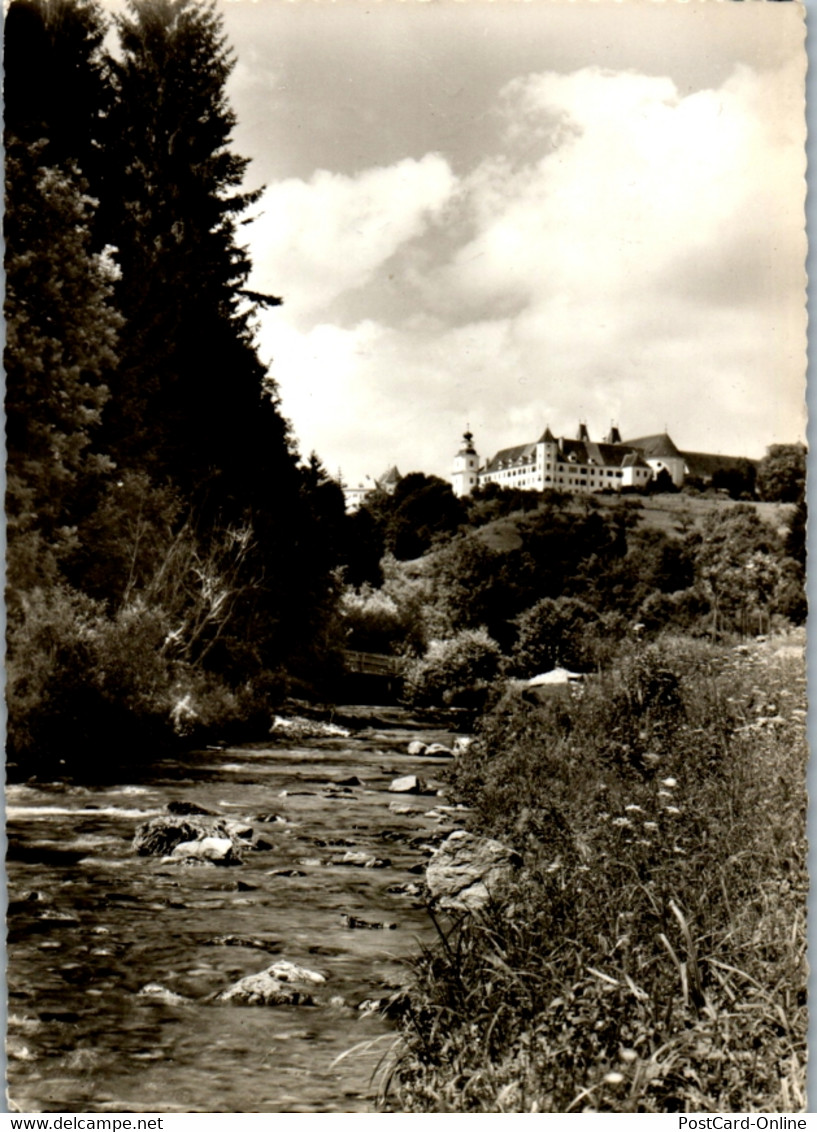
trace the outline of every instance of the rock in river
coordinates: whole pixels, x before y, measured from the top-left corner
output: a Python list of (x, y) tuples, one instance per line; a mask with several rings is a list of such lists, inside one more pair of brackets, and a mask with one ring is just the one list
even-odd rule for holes
[(348, 865), (363, 868), (386, 868), (390, 866), (391, 862), (388, 858), (382, 859), (373, 856), (364, 852), (347, 851), (346, 853), (333, 856), (329, 859), (328, 864), (333, 865)]
[(426, 785), (420, 777), (413, 775), (408, 775), (393, 780), (388, 788), (389, 792), (398, 793), (420, 794), (426, 789)]
[(181, 843), (175, 846), (171, 855), (173, 859), (192, 860), (207, 860), (223, 866), (238, 865), (242, 863), (240, 854), (236, 852), (233, 843), (229, 838), (205, 837), (200, 839)]
[(451, 834), (435, 853), (427, 867), (425, 877), (429, 891), (440, 907), (460, 911), (474, 911), (483, 906), (497, 890), (510, 878), (521, 863), (519, 855), (500, 842), (492, 839), (478, 837), (462, 829)]
[(152, 819), (139, 826), (134, 837), (133, 844), (134, 851), (141, 856), (153, 855), (167, 856), (181, 843), (192, 842), (206, 838), (227, 838), (233, 841), (228, 823), (223, 820), (209, 817), (185, 815), (168, 815)]
[(434, 743), (429, 746), (426, 749), (423, 753), (426, 757), (447, 758), (453, 758), (453, 753), (451, 749), (439, 743)]
[(324, 975), (285, 960), (280, 960), (265, 970), (245, 977), (217, 996), (216, 1001), (247, 1005), (314, 1005), (311, 988), (326, 981)]

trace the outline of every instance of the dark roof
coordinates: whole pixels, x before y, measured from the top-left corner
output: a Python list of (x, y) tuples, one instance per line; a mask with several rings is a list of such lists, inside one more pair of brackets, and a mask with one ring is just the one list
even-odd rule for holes
[(665, 458), (682, 457), (682, 453), (677, 448), (667, 433), (663, 433), (634, 439), (624, 442), (629, 448), (637, 448), (648, 458), (656, 458), (661, 457)]
[(464, 455), (466, 454), (477, 455), (473, 444), (473, 435), (468, 429), (463, 435), (463, 446), (458, 453), (458, 455)]
[(536, 442), (520, 445), (498, 451), (482, 471), (487, 472), (492, 472), (511, 465), (519, 465), (522, 461), (530, 462), (535, 458)]
[(588, 441), (589, 442), (565, 439), (562, 443), (561, 451), (556, 459), (561, 462), (616, 468), (633, 465), (633, 457), (639, 456), (637, 452), (632, 446), (617, 444), (612, 444)]
[(714, 454), (686, 452), (681, 453), (685, 461), (687, 474), (704, 479), (710, 479), (717, 472), (730, 471), (738, 469), (748, 463), (756, 467), (758, 462), (743, 457), (725, 456)]
[(553, 435), (551, 431), (549, 426), (547, 426), (545, 431), (537, 443), (554, 443), (556, 438)]
[(392, 466), (383, 473), (376, 481), (378, 486), (386, 484), (397, 484), (402, 478), (396, 466)]

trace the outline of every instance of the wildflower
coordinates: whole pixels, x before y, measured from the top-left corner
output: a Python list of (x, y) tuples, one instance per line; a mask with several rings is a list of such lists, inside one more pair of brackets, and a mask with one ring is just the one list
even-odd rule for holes
[(606, 812), (603, 812), (598, 815), (600, 821), (604, 821), (610, 818), (610, 814)]
[(628, 1047), (622, 1047), (620, 1050), (620, 1056), (621, 1060), (628, 1063), (636, 1060), (638, 1055), (636, 1050)]
[(677, 786), (677, 781), (674, 777), (669, 777), (661, 780), (662, 785), (668, 788), (673, 788)]
[(664, 812), (671, 815), (681, 815), (681, 810), (674, 806), (668, 806), (664, 808)]
[(612, 824), (623, 827), (626, 826), (628, 827), (631, 824), (628, 818), (624, 817), (620, 817), (613, 819)]
[(664, 797), (669, 798), (673, 796), (669, 791), (663, 790), (658, 790), (658, 797)]
[(644, 762), (651, 766), (656, 764), (660, 760), (661, 756), (656, 753), (645, 753), (642, 757)]
[(647, 821), (644, 824), (644, 829), (652, 831), (657, 830), (658, 826), (657, 822)]
[(625, 811), (639, 812), (643, 812), (642, 807), (637, 804), (629, 804), (625, 807)]
[(616, 1085), (622, 1083), (625, 1079), (623, 1074), (617, 1071), (611, 1071), (604, 1076), (604, 1083)]

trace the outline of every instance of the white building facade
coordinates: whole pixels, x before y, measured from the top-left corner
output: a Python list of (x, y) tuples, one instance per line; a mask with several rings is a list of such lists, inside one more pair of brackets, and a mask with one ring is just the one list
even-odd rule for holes
[(457, 453), (451, 475), (452, 488), (457, 496), (467, 495), (477, 486), (495, 483), (501, 486), (540, 491), (549, 489), (573, 493), (590, 493), (606, 490), (620, 491), (625, 488), (644, 488), (662, 468), (666, 468), (678, 487), (683, 483), (684, 459), (666, 434), (631, 442), (622, 442), (617, 428), (613, 427), (603, 442), (595, 442), (590, 439), (586, 425), (581, 423), (575, 440), (554, 436), (548, 427), (537, 441), (501, 450), (481, 468), (471, 432), (464, 434), (464, 447)]

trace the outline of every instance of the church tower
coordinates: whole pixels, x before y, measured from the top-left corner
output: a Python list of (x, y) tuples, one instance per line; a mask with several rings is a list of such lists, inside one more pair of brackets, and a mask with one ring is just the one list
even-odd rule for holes
[(473, 434), (467, 429), (463, 436), (463, 446), (456, 455), (451, 476), (451, 481), (454, 494), (459, 497), (466, 496), (478, 485), (478, 478), (479, 458), (473, 444)]

